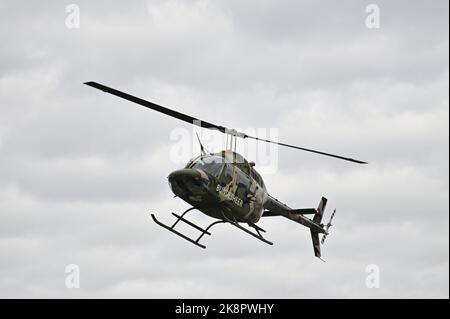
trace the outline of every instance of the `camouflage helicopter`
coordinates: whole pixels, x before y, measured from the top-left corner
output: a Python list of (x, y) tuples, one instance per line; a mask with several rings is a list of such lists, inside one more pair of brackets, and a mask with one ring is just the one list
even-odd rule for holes
[[(206, 235), (211, 235), (210, 230), (214, 225), (221, 223), (228, 223), (269, 245), (274, 245), (261, 235), (266, 231), (257, 225), (261, 217), (276, 216), (282, 216), (309, 228), (311, 235), (315, 257), (321, 258), (321, 246), (329, 233), (329, 229), (336, 211), (334, 210), (327, 225), (322, 223), (322, 219), (327, 202), (326, 198), (322, 197), (317, 208), (310, 208), (292, 209), (269, 194), (262, 178), (255, 168), (255, 162), (249, 162), (242, 156), (236, 152), (236, 138), (250, 139), (279, 145), (335, 158), (360, 164), (368, 163), (355, 159), (260, 138), (195, 118), (190, 116), (128, 94), (95, 82), (85, 82), (84, 84), (127, 100), (202, 128), (216, 130), (227, 135), (227, 149), (217, 153), (207, 153), (200, 140), (201, 154), (189, 161), (185, 167), (169, 174), (168, 181), (171, 189), (174, 194), (192, 206), (180, 215), (172, 213), (176, 220), (170, 227), (158, 220), (154, 214), (151, 215), (155, 223), (201, 248), (207, 248), (199, 241)], [(213, 222), (207, 227), (203, 228), (186, 219), (186, 214), (195, 209), (217, 220)], [(191, 238), (175, 229), (180, 221), (199, 231), (200, 235), (196, 238)], [(246, 223), (253, 231), (241, 225)], [(321, 241), (318, 234), (323, 234)], [(312, 215), (312, 219), (305, 216)]]

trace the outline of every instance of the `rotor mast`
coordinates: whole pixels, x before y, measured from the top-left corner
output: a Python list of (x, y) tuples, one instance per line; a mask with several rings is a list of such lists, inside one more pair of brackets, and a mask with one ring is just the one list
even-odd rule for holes
[(237, 146), (237, 137), (244, 138), (247, 136), (243, 133), (241, 133), (234, 129), (226, 129), (225, 132), (226, 136), (227, 134), (226, 143), (226, 149), (231, 151), (236, 152)]

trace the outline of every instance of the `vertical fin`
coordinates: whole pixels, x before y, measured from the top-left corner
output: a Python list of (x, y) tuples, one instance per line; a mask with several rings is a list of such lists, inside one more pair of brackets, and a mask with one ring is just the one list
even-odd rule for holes
[[(314, 216), (313, 220), (316, 224), (320, 225), (320, 224), (322, 220), (325, 208), (326, 208), (327, 200), (325, 197), (322, 197), (316, 210), (316, 214)], [(313, 246), (315, 256), (321, 259), (321, 246), (319, 236), (319, 232), (315, 231), (311, 228), (310, 229)]]
[(317, 223), (319, 225), (322, 220), (323, 214), (326, 207), (327, 201), (328, 200), (324, 197), (322, 197), (319, 203), (316, 214), (314, 216), (313, 221)]
[(316, 257), (321, 258), (321, 249), (319, 237), (319, 233), (314, 231), (311, 228), (311, 236), (313, 245), (314, 253)]

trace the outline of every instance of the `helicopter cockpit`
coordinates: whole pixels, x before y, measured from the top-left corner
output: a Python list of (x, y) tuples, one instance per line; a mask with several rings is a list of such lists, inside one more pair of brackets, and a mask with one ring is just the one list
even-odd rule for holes
[[(227, 157), (224, 152), (216, 153), (217, 154), (201, 155), (196, 157), (189, 161), (185, 168), (200, 169), (213, 176), (218, 178), (222, 174), (231, 178), (232, 170), (232, 163)], [(233, 165), (237, 166), (245, 175), (253, 177), (259, 185), (264, 188), (264, 182), (259, 174), (240, 154), (234, 153), (236, 161)]]
[(218, 178), (224, 166), (228, 162), (223, 158), (216, 155), (203, 155), (197, 157), (193, 159), (187, 164), (185, 168), (189, 168), (200, 169), (211, 175)]

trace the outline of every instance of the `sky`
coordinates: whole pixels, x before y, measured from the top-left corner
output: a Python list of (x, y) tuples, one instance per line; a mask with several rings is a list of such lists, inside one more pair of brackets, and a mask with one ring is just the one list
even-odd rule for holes
[[(117, 2), (105, 1), (0, 1), (0, 259), (0, 298), (449, 298), (449, 1), (236, 1), (178, 0)], [(369, 165), (359, 165), (285, 148), (276, 148), (276, 168), (269, 171), (254, 158), (270, 194), (294, 208), (315, 207), (322, 195), (329, 199), (325, 222), (334, 208), (338, 209), (331, 232), (322, 249), (324, 263), (314, 257), (309, 230), (282, 217), (262, 219), (258, 225), (267, 230), (266, 237), (276, 244), (269, 246), (228, 225), (219, 225), (205, 241), (205, 251), (176, 237), (152, 222), (150, 212), (169, 224), (172, 220), (170, 212), (180, 212), (190, 206), (172, 195), (166, 177), (200, 152), (194, 133), (207, 134), (181, 122), (81, 84), (86, 81), (96, 81), (217, 124), (242, 129), (276, 130), (279, 141), (366, 160)], [(174, 161), (174, 148), (186, 144), (189, 152)], [(190, 217), (200, 225), (207, 225), (210, 219), (197, 212)], [(238, 141), (238, 152), (257, 145), (252, 141)], [(209, 151), (220, 151), (220, 145), (205, 142)], [(189, 132), (186, 140), (173, 140), (179, 132)], [(79, 10), (79, 24), (75, 24), (73, 7)], [(74, 275), (79, 275), (79, 285), (69, 285)], [(376, 4), (377, 12), (366, 10), (369, 4)], [(378, 21), (367, 19), (378, 13)]]

